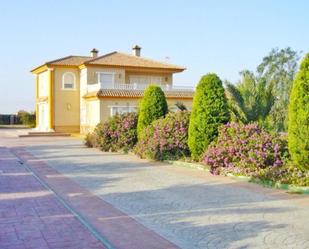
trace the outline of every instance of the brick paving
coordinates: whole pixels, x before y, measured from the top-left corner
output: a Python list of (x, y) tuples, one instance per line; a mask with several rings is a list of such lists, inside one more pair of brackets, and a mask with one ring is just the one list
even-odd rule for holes
[(0, 147), (0, 249), (28, 249), (59, 248), (86, 249), (91, 248), (96, 249), (105, 248), (100, 241), (95, 238), (78, 220), (75, 216), (64, 207), (56, 198), (51, 191), (47, 189), (28, 171), (21, 165), (16, 157), (6, 148)]

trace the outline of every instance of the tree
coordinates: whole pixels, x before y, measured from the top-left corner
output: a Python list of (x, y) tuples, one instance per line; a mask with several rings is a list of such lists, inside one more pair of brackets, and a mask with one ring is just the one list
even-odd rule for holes
[(278, 50), (278, 48), (272, 49), (268, 55), (264, 57), (262, 62), (257, 68), (258, 78), (262, 79), (266, 81), (266, 87), (273, 87), (273, 94), (275, 97), (275, 101), (269, 114), (268, 123), (272, 126), (275, 131), (287, 131), (287, 116), (288, 110), (289, 98), (293, 83), (294, 78), (297, 71), (298, 63), (300, 58), (299, 53), (293, 50), (289, 47), (286, 48)]
[(207, 74), (201, 78), (196, 90), (193, 102), (192, 111), (190, 118), (188, 143), (192, 156), (193, 160), (198, 160), (202, 154), (207, 148), (210, 143), (217, 137), (218, 133), (218, 127), (222, 124), (227, 123), (230, 119), (229, 111), (227, 102), (222, 82), (219, 77), (215, 74)]
[(284, 49), (272, 49), (270, 53), (264, 57), (262, 63), (257, 67), (256, 74), (247, 70), (242, 71), (240, 74), (242, 78), (236, 85), (229, 83), (226, 84), (230, 104), (232, 112), (235, 118), (245, 123), (258, 121), (263, 126), (276, 131), (282, 131), (286, 130), (288, 102), (290, 91), (296, 71), (299, 57), (298, 53), (290, 48), (286, 48)]
[(240, 75), (242, 76), (240, 81), (236, 85), (226, 82), (226, 88), (229, 101), (230, 108), (236, 120), (240, 121), (246, 124), (252, 122), (259, 122), (260, 124), (263, 122), (270, 112), (274, 102), (274, 98), (271, 85), (267, 86), (266, 81), (262, 78), (258, 78), (250, 71), (246, 70), (241, 72)]
[(161, 117), (165, 116), (168, 110), (168, 107), (164, 93), (160, 87), (155, 85), (151, 85), (147, 87), (147, 88), (144, 92), (144, 96), (139, 105), (138, 125), (137, 126), (138, 138), (145, 127), (146, 128), (149, 125), (155, 120), (159, 119)]
[(20, 110), (19, 112), (18, 110), (17, 116), (23, 125), (25, 125), (31, 128), (34, 128), (36, 125), (36, 116), (35, 112), (30, 113), (26, 111), (22, 110)]
[(301, 64), (300, 69), (297, 75), (293, 84), (289, 106), (288, 113), (289, 120), (288, 125), (288, 145), (289, 149), (292, 159), (300, 168), (309, 170), (309, 52), (303, 60)]

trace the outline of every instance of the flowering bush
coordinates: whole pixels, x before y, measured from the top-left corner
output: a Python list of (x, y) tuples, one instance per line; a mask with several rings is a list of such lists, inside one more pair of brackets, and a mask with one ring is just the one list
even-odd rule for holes
[(264, 180), (269, 180), (285, 184), (291, 184), (299, 186), (309, 186), (309, 171), (307, 170), (303, 170), (299, 168), (293, 163), (289, 160), (286, 164), (281, 167), (270, 167), (260, 170), (258, 174), (254, 177)]
[(137, 141), (137, 113), (126, 113), (128, 114), (117, 115), (110, 118), (106, 122), (98, 124), (93, 133), (88, 134), (85, 140), (85, 144), (90, 147), (98, 147), (104, 151), (117, 151), (122, 150), (126, 152), (133, 148)]
[(203, 162), (208, 165), (209, 165), (213, 174), (226, 173), (232, 173), (238, 175), (243, 175), (256, 177), (260, 177), (270, 170), (281, 168), (288, 157), (287, 145), (286, 141), (278, 137), (272, 135), (262, 130), (255, 124), (244, 125), (235, 123), (229, 123), (220, 127), (218, 139), (210, 145), (203, 157)]
[(178, 159), (185, 156), (189, 156), (189, 150), (187, 142), (188, 138), (188, 134), (189, 118), (190, 114), (186, 111), (179, 111), (179, 112), (167, 114), (165, 118), (162, 118), (155, 121), (150, 125), (142, 132), (139, 140), (134, 150), (136, 154), (143, 158), (148, 158), (156, 160)]

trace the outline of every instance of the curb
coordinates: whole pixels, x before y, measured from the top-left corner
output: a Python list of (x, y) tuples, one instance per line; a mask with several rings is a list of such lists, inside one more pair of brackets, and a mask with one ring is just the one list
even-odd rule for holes
[(309, 195), (309, 187), (295, 186), (297, 185), (288, 184), (284, 184), (279, 182), (275, 182), (270, 180), (263, 180), (256, 178), (252, 177), (242, 176), (233, 175), (232, 173), (229, 173), (226, 175), (234, 179), (248, 182), (258, 184), (265, 187), (279, 189), (285, 190), (291, 193), (298, 193), (305, 194)]
[(188, 168), (195, 169), (202, 171), (206, 171), (209, 172), (209, 169), (205, 166), (201, 164), (197, 163), (192, 163), (180, 161), (164, 160), (166, 161), (162, 161), (164, 162), (172, 165)]
[[(246, 182), (258, 184), (264, 187), (279, 189), (285, 190), (289, 192), (290, 193), (296, 193), (305, 194), (309, 195), (309, 187), (295, 186), (297, 185), (278, 183), (280, 182), (276, 182), (269, 180), (263, 180), (256, 178), (240, 175), (238, 176), (231, 173), (228, 173), (226, 176), (230, 177), (236, 180)], [(166, 160), (163, 162), (173, 165), (188, 168), (194, 169), (202, 171), (206, 171), (209, 172), (209, 169), (204, 165), (197, 163), (193, 163), (178, 161)]]

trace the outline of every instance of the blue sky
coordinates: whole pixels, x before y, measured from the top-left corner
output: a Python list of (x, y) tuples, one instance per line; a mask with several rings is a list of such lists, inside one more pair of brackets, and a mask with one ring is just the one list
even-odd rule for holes
[(215, 72), (224, 80), (237, 81), (239, 71), (246, 69), (254, 70), (264, 56), (274, 47), (283, 48), (289, 46), (298, 51), (309, 52), (309, 1), (269, 0), (182, 1), (180, 0), (132, 1), (116, 0), (112, 1), (54, 0), (37, 1), (31, 0), (25, 1), (12, 0), (0, 2), (0, 113), (12, 113), (21, 109), (34, 110), (34, 78), (29, 71), (34, 67), (46, 61), (69, 55), (87, 55), (93, 47), (99, 49), (101, 54), (117, 50), (130, 53), (132, 45), (139, 44), (142, 48), (142, 56), (162, 60), (169, 56), (169, 62), (187, 67), (186, 72), (175, 75), (174, 82), (180, 85), (195, 85), (201, 76), (209, 72)]

